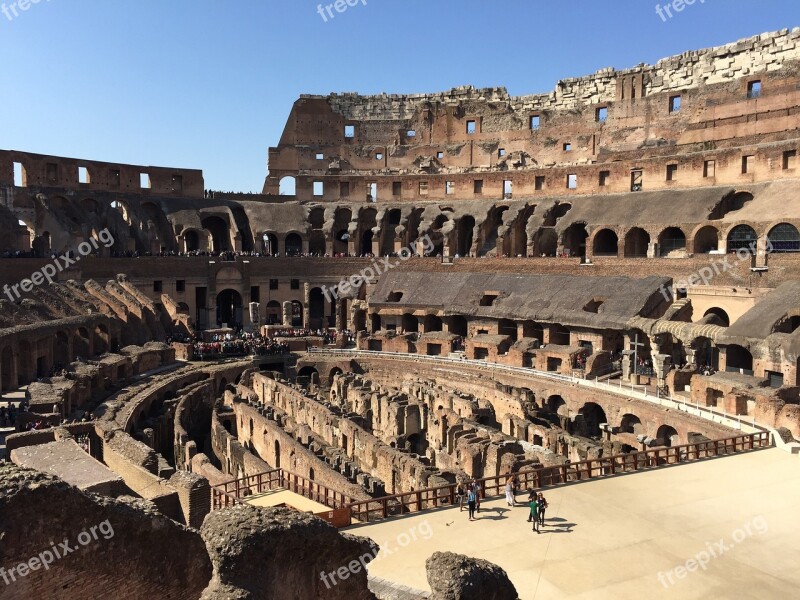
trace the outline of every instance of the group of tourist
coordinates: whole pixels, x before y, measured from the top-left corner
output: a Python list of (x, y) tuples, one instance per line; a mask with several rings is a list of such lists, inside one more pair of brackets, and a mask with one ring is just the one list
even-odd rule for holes
[[(476, 478), (466, 483), (459, 482), (456, 489), (456, 496), (461, 512), (466, 504), (470, 521), (476, 521), (475, 513), (480, 513), (481, 501), (481, 484)], [(542, 492), (537, 492), (532, 489), (528, 491), (528, 498), (527, 502), (530, 510), (527, 521), (533, 523), (532, 530), (541, 533), (540, 528), (545, 525), (545, 514), (548, 504)], [(519, 479), (516, 474), (512, 474), (507, 477), (505, 488), (506, 501), (509, 507), (519, 506), (516, 499), (519, 492)]]
[(226, 336), (214, 336), (215, 338), (222, 337), (223, 339), (209, 342), (195, 341), (193, 345), (194, 354), (202, 360), (222, 356), (281, 356), (289, 353), (289, 346), (287, 342), (264, 337), (259, 334), (243, 334), (238, 338), (225, 339)]
[(4, 406), (0, 408), (0, 428), (11, 428), (15, 427), (17, 418), (17, 408), (12, 404), (7, 408)]

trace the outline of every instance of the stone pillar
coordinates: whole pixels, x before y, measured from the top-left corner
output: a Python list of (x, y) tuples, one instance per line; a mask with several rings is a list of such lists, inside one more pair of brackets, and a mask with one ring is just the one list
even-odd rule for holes
[[(309, 328), (310, 324), (310, 285), (307, 281), (303, 285), (303, 327)], [(324, 308), (323, 313), (324, 315)]]
[(291, 327), (292, 323), (292, 302), (288, 301), (282, 303), (282, 323), (284, 327)]
[(658, 246), (657, 241), (651, 241), (648, 245), (647, 254), (647, 258), (656, 258), (658, 255)]
[(763, 236), (757, 239), (757, 243), (755, 259), (755, 267), (763, 267), (767, 266), (768, 262), (768, 252), (769, 246), (767, 236)]

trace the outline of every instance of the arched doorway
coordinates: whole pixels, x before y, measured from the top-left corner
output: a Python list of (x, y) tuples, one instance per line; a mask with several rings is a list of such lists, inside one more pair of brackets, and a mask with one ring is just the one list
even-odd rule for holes
[(285, 239), (285, 256), (297, 256), (302, 254), (302, 239), (300, 235), (296, 233), (289, 233)]
[(663, 425), (658, 429), (656, 437), (659, 442), (659, 445), (667, 447), (672, 447), (680, 444), (679, 435), (674, 427), (667, 425)]
[(660, 256), (665, 257), (673, 253), (681, 254), (686, 250), (686, 238), (685, 234), (680, 228), (674, 227), (669, 227), (660, 234), (658, 240), (660, 252)]
[(458, 220), (457, 254), (458, 254), (462, 257), (469, 256), (471, 251), (473, 240), (473, 235), (475, 224), (475, 219), (471, 215), (467, 215)]
[(705, 254), (718, 251), (719, 245), (719, 232), (714, 226), (705, 226), (696, 233), (694, 240), (694, 253), (699, 254)]
[(184, 239), (184, 252), (195, 252), (200, 250), (200, 238), (198, 232), (195, 230), (189, 230), (184, 233), (183, 237)]
[(277, 237), (273, 234), (264, 232), (261, 237), (262, 245), (262, 254), (266, 256), (274, 256), (278, 254), (280, 250)]
[(647, 257), (650, 241), (650, 236), (648, 232), (641, 228), (635, 227), (628, 231), (625, 237), (625, 258), (640, 258)]
[(266, 323), (269, 325), (282, 324), (282, 313), (281, 304), (278, 302), (273, 300), (268, 302), (266, 306)]
[(216, 301), (217, 307), (217, 323), (221, 326), (225, 324), (230, 328), (238, 329), (242, 327), (242, 309), (243, 303), (241, 294), (237, 290), (227, 289), (218, 294)]
[(620, 431), (626, 433), (637, 435), (643, 435), (645, 432), (641, 420), (638, 416), (631, 414), (623, 414), (620, 425)]
[(323, 328), (327, 325), (324, 323), (325, 301), (322, 290), (317, 287), (310, 290), (309, 301), (309, 322), (308, 327), (312, 329), (318, 329)]
[(748, 225), (738, 225), (731, 230), (727, 239), (727, 246), (728, 252), (735, 252), (741, 249), (744, 249), (754, 254), (757, 246), (757, 234), (753, 228)]
[(800, 234), (795, 226), (787, 223), (781, 223), (770, 230), (768, 234), (768, 241), (771, 248), (771, 252), (781, 253), (794, 252), (800, 252)]
[(704, 314), (704, 319), (706, 323), (716, 325), (723, 327), (730, 327), (730, 319), (726, 311), (717, 307), (711, 307)]
[(602, 229), (594, 236), (593, 251), (593, 256), (618, 256), (618, 236), (612, 229)]
[(225, 252), (231, 250), (230, 243), (230, 229), (225, 220), (217, 216), (208, 216), (201, 221), (202, 228), (208, 232), (212, 242), (211, 247), (212, 251), (216, 253)]
[(588, 402), (580, 409), (579, 414), (582, 418), (583, 424), (582, 432), (586, 437), (595, 438), (599, 438), (602, 432), (599, 425), (607, 423), (606, 415), (601, 406), (593, 402)]
[(294, 299), (291, 304), (292, 306), (292, 315), (291, 322), (293, 327), (303, 328), (304, 324), (303, 306), (301, 302)]
[(563, 235), (563, 245), (566, 252), (571, 256), (584, 258), (586, 255), (586, 241), (589, 236), (584, 224), (580, 223), (574, 223), (567, 228)]

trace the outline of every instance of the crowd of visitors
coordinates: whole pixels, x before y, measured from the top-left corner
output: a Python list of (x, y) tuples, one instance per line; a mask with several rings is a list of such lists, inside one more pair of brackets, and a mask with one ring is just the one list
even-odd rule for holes
[(333, 344), (343, 337), (347, 343), (355, 343), (355, 334), (348, 330), (337, 331), (333, 330), (297, 328), (285, 328), (277, 330), (271, 330), (268, 336), (264, 336), (259, 333), (248, 333), (240, 331), (234, 333), (218, 334), (213, 335), (210, 341), (202, 341), (193, 336), (177, 335), (168, 339), (168, 343), (179, 342), (192, 344), (195, 356), (202, 360), (211, 359), (222, 356), (280, 356), (290, 353), (289, 343), (285, 339), (312, 337), (322, 338), (325, 345)]

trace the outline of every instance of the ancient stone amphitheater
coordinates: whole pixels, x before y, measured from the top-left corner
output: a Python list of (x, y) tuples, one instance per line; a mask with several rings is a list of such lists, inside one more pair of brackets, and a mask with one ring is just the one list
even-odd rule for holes
[[(779, 31), (631, 68), (560, 81), (551, 93), (512, 98), (503, 88), (458, 88), (432, 95), (302, 96), (294, 103), (278, 146), (271, 149), (263, 195), (206, 190), (202, 172), (0, 151), (0, 500), (0, 598), (455, 598), (726, 597), (746, 590), (755, 597), (782, 597), (795, 591), (797, 471), (800, 431), (800, 29)], [(756, 516), (771, 521), (777, 538), (749, 542), (750, 558), (733, 564), (720, 559), (689, 585), (673, 565)], [(505, 485), (515, 474), (523, 506), (531, 489), (550, 496), (547, 549), (525, 521), (526, 507), (506, 515)], [(477, 480), (484, 509), (473, 526), (459, 507), (458, 485)]]

